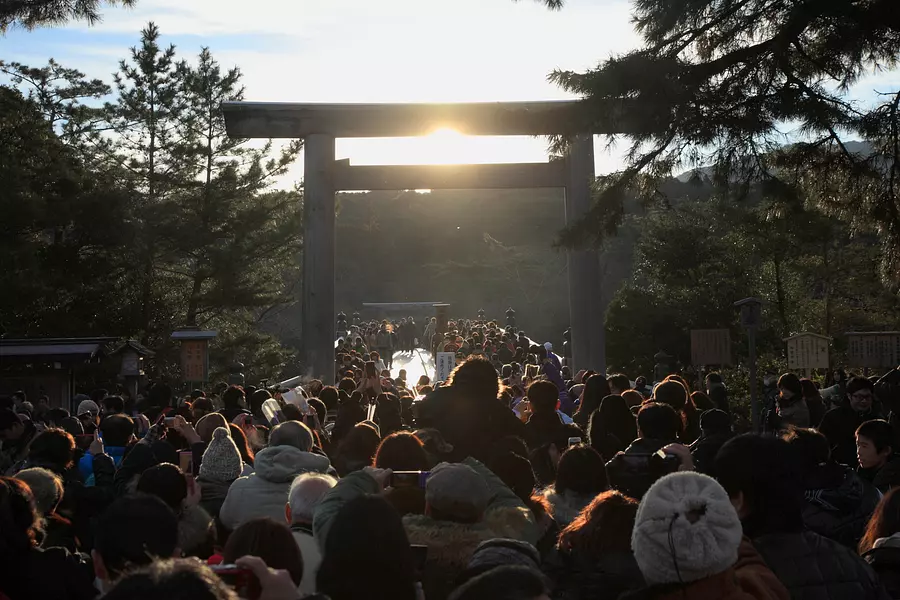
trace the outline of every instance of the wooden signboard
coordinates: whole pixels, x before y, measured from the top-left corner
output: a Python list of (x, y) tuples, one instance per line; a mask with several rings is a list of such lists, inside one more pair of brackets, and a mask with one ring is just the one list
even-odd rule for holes
[(693, 366), (710, 365), (732, 365), (730, 331), (726, 329), (709, 329), (707, 330), (691, 330), (691, 362)]
[(181, 347), (181, 357), (182, 379), (186, 382), (204, 382), (208, 381), (208, 340), (183, 340)]
[(893, 368), (900, 365), (900, 332), (850, 332), (846, 333), (848, 340), (848, 362), (851, 367), (883, 368)]
[(787, 350), (788, 368), (794, 371), (798, 370), (825, 369), (829, 368), (829, 346), (831, 338), (817, 334), (805, 332), (789, 337), (784, 340), (787, 344)]

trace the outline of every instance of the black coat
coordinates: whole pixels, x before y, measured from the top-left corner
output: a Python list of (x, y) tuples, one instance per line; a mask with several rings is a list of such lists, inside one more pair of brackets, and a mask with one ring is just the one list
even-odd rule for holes
[(753, 538), (752, 542), (764, 560), (788, 590), (794, 600), (890, 600), (871, 567), (851, 549), (810, 531), (800, 533), (766, 534)]
[(900, 547), (895, 547), (886, 546), (878, 548), (874, 548), (863, 555), (863, 557), (877, 574), (881, 582), (893, 600), (900, 600)]
[(581, 554), (558, 551), (548, 556), (544, 564), (544, 571), (553, 583), (552, 599), (557, 600), (615, 600), (623, 593), (640, 589), (646, 584), (632, 553), (613, 554), (594, 559)]
[(33, 548), (29, 552), (13, 557), (3, 558), (3, 575), (0, 579), (0, 593), (4, 594), (11, 600), (91, 600), (99, 594), (93, 585), (93, 570), (85, 555), (71, 553), (62, 548), (53, 548), (45, 549)]
[(496, 399), (474, 398), (451, 387), (438, 388), (418, 404), (417, 428), (435, 428), (439, 430), (446, 441), (454, 447), (450, 459), (460, 461), (470, 456), (486, 462), (491, 445), (502, 437), (511, 436), (524, 437), (524, 425), (509, 408), (505, 407)]
[(859, 413), (853, 410), (848, 400), (844, 399), (842, 404), (826, 412), (818, 428), (821, 433), (828, 439), (832, 450), (832, 460), (855, 468), (857, 464), (855, 432), (862, 423), (869, 420), (883, 418), (879, 411), (873, 409), (865, 413)]
[(697, 471), (707, 475), (714, 476), (714, 461), (718, 452), (724, 444), (735, 435), (730, 432), (726, 432), (701, 437), (690, 445), (691, 453), (695, 467)]
[(805, 492), (806, 502), (803, 509), (803, 521), (806, 528), (819, 534), (834, 540), (854, 550), (864, 533), (869, 519), (879, 502), (881, 497), (875, 486), (861, 478), (855, 471), (834, 463), (821, 466), (805, 475)]
[(566, 448), (569, 437), (581, 437), (583, 442), (587, 442), (586, 437), (579, 427), (573, 424), (569, 425), (564, 424), (557, 412), (546, 414), (533, 414), (529, 420), (524, 426), (524, 438), (530, 451), (552, 442), (560, 449)]

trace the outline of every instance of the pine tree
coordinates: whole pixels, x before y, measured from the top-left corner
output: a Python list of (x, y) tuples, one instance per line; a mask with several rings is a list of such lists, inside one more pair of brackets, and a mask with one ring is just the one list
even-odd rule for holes
[(99, 8), (101, 4), (130, 7), (136, 5), (136, 0), (4, 0), (0, 5), (0, 33), (5, 33), (9, 28), (18, 27), (33, 29), (37, 27), (61, 25), (71, 20), (86, 21), (92, 25), (100, 20)]
[[(876, 232), (882, 245), (881, 262), (885, 281), (900, 285), (900, 89), (879, 90), (878, 99), (870, 106), (850, 100), (847, 91), (866, 74), (896, 67), (900, 53), (900, 14), (895, 0), (678, 0), (633, 0), (634, 23), (644, 42), (640, 49), (602, 61), (597, 68), (583, 73), (557, 71), (551, 79), (567, 90), (585, 97), (592, 117), (580, 126), (625, 132), (631, 143), (624, 171), (598, 180), (597, 202), (587, 217), (564, 234), (565, 241), (575, 244), (595, 242), (615, 230), (622, 217), (622, 201), (632, 193), (650, 202), (659, 197), (659, 183), (675, 170), (715, 163), (717, 183), (727, 192), (742, 196), (756, 183), (772, 198), (803, 204), (849, 220), (857, 231)], [(848, 149), (846, 140), (855, 138), (869, 142), (875, 151), (861, 154)], [(782, 126), (796, 124), (797, 138), (786, 146)]]

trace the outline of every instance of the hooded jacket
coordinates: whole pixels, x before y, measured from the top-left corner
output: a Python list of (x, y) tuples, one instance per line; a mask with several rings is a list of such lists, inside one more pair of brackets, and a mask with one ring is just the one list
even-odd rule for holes
[(280, 522), (284, 521), (284, 510), (291, 484), (296, 476), (308, 472), (328, 473), (333, 471), (327, 457), (303, 451), (291, 446), (274, 446), (262, 450), (257, 454), (254, 462), (255, 472), (248, 476), (239, 478), (231, 484), (224, 502), (221, 507), (219, 517), (223, 525), (230, 530), (249, 520), (260, 517), (269, 517)]
[(893, 600), (900, 600), (900, 534), (896, 533), (891, 536), (876, 540), (873, 548), (863, 555), (864, 560), (870, 565), (877, 574), (880, 580)]
[(556, 493), (555, 486), (551, 485), (544, 490), (541, 494), (547, 503), (550, 515), (556, 522), (561, 529), (569, 525), (588, 504), (594, 499), (595, 495), (583, 495), (567, 490), (561, 493)]
[(806, 476), (805, 494), (806, 502), (803, 511), (803, 521), (806, 528), (854, 549), (862, 537), (869, 519), (880, 500), (880, 493), (872, 484), (864, 480), (852, 470), (842, 465), (832, 463), (821, 466)]

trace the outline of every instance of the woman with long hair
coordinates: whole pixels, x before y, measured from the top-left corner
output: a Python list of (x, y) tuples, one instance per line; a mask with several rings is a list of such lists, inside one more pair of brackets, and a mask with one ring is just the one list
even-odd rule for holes
[(638, 506), (637, 501), (617, 491), (608, 491), (597, 495), (559, 535), (556, 552), (547, 558), (547, 571), (555, 582), (556, 598), (569, 599), (583, 598), (616, 599), (624, 592), (642, 587), (643, 578), (631, 551), (631, 537)]
[(876, 572), (892, 599), (900, 599), (900, 488), (894, 488), (883, 497), (869, 520), (866, 530), (858, 546), (858, 551)]
[(598, 374), (593, 374), (586, 380), (578, 408), (573, 416), (574, 422), (584, 429), (586, 429), (592, 413), (599, 408), (603, 399), (610, 394), (610, 388), (605, 376)]

